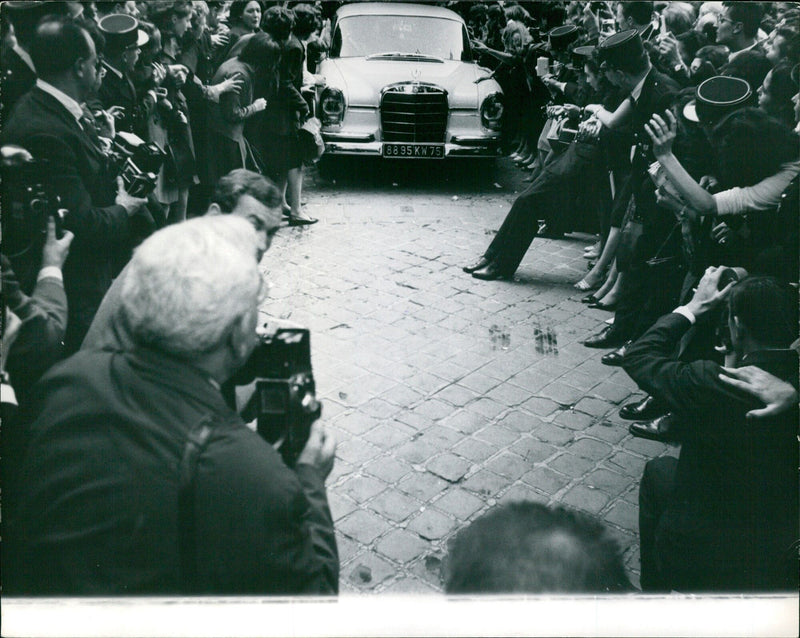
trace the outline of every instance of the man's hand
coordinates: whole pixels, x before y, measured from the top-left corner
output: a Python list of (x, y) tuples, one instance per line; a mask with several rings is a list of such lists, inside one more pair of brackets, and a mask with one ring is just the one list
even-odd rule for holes
[(711, 230), (711, 236), (713, 240), (719, 244), (723, 245), (727, 243), (732, 239), (734, 235), (732, 230), (725, 222), (721, 222), (713, 227)]
[(75, 236), (69, 231), (65, 230), (61, 239), (57, 238), (56, 233), (56, 224), (54, 219), (49, 217), (47, 227), (47, 234), (44, 246), (42, 252), (42, 257), (41, 268), (50, 267), (55, 267), (62, 269), (68, 255), (70, 246)]
[(133, 216), (147, 203), (146, 199), (130, 195), (125, 189), (122, 177), (117, 177), (117, 183), (118, 191), (115, 200), (115, 204), (123, 207), (129, 216)]
[(216, 47), (225, 46), (228, 44), (230, 37), (228, 32), (221, 33), (211, 34), (210, 38), (213, 46)]
[(698, 319), (721, 304), (727, 297), (736, 281), (732, 281), (721, 290), (718, 290), (719, 281), (722, 274), (727, 267), (724, 266), (716, 267), (711, 266), (706, 270), (697, 287), (693, 297), (686, 307)]
[(316, 421), (311, 427), (309, 439), (297, 460), (297, 465), (304, 464), (315, 467), (321, 474), (324, 480), (329, 475), (333, 467), (337, 443), (333, 435), (326, 431), (324, 427), (320, 421)]
[(798, 403), (798, 392), (792, 385), (755, 366), (747, 366), (739, 368), (731, 368), (723, 367), (719, 379), (725, 383), (750, 394), (764, 403), (766, 407), (749, 411), (745, 417), (749, 419), (754, 419), (771, 417), (782, 413)]
[(257, 98), (252, 104), (253, 112), (260, 112), (266, 109), (268, 103), (265, 98)]
[(674, 35), (670, 32), (658, 37), (658, 50), (662, 57), (666, 60), (670, 67), (673, 67), (683, 62), (678, 47), (678, 42)]
[(228, 78), (221, 83), (217, 85), (217, 90), (220, 95), (229, 92), (237, 93), (238, 94), (244, 85), (244, 80), (240, 73)]

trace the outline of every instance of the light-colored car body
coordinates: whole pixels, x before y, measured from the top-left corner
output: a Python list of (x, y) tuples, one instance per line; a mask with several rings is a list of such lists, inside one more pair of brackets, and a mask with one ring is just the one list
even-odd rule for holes
[(498, 155), (502, 109), (502, 90), (493, 79), (476, 80), (490, 75), (490, 71), (474, 62), (465, 24), (461, 17), (449, 10), (429, 5), (385, 3), (355, 3), (339, 8), (332, 29), (332, 41), (328, 57), (319, 64), (318, 72), (324, 79), (324, 85), (318, 90), (317, 114), (321, 120), (327, 154), (370, 155), (397, 158), (493, 157)]

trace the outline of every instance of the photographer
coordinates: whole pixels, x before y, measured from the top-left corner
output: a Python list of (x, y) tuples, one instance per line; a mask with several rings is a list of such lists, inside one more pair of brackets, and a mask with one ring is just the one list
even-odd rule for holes
[(333, 466), (336, 443), (317, 421), (293, 470), (227, 406), (219, 389), (249, 358), (258, 341), (255, 330), (263, 284), (255, 257), (258, 239), (251, 225), (236, 215), (202, 217), (162, 229), (141, 244), (130, 263), (122, 293), (122, 305), (135, 345), (122, 351), (82, 351), (49, 371), (38, 387), (31, 438), (23, 464), (18, 514), (4, 529), (4, 593), (75, 595), (218, 594), (335, 594), (338, 590), (338, 553), (324, 483)]
[(759, 399), (720, 379), (725, 369), (710, 360), (684, 363), (674, 358), (673, 352), (692, 325), (703, 322), (726, 304), (732, 349), (729, 359), (730, 366), (756, 366), (797, 388), (798, 360), (790, 345), (798, 337), (797, 293), (789, 286), (769, 277), (748, 277), (739, 282), (719, 285), (726, 268), (708, 268), (690, 302), (665, 316), (631, 346), (622, 365), (639, 387), (661, 398), (680, 418), (682, 447), (679, 459), (662, 456), (647, 463), (640, 489), (641, 584), (644, 591), (740, 591), (797, 590), (797, 552), (790, 549), (798, 537), (797, 444), (797, 406), (759, 421), (746, 420), (748, 413), (765, 405)]
[(105, 292), (111, 283), (114, 253), (128, 239), (130, 218), (141, 210), (146, 200), (130, 196), (123, 188), (121, 178), (114, 179), (107, 166), (105, 157), (80, 122), (84, 116), (81, 106), (94, 87), (100, 65), (92, 39), (86, 31), (73, 23), (47, 18), (38, 26), (32, 48), (32, 55), (39, 77), (34, 88), (20, 99), (1, 136), (2, 144), (16, 144), (25, 148), (37, 159), (45, 163), (45, 188), (61, 198), (61, 205), (69, 211), (64, 226), (76, 235), (64, 272), (64, 281), (69, 303), (69, 318), (65, 342), (67, 353), (77, 349)]

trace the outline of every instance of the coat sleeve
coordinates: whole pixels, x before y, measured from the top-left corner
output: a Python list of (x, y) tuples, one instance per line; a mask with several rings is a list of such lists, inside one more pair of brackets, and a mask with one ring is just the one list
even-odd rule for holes
[(280, 89), (287, 103), (290, 110), (301, 115), (302, 120), (306, 119), (309, 112), (308, 105), (297, 87), (302, 85), (303, 75), (303, 52), (302, 47), (287, 47), (282, 54), (287, 57), (281, 68), (286, 71), (280, 79)]
[(691, 326), (689, 320), (677, 313), (670, 313), (662, 317), (626, 351), (623, 367), (630, 377), (645, 391), (666, 403), (672, 411), (698, 415), (714, 409), (714, 405), (722, 399), (720, 393), (724, 392), (734, 397), (735, 393), (723, 389), (722, 383), (718, 380), (719, 366), (711, 361), (682, 362), (673, 357), (681, 339)]
[(257, 435), (242, 424), (211, 441), (199, 462), (196, 493), (200, 579), (216, 593), (276, 595), (331, 595), (338, 591), (338, 556), (331, 517), (322, 482), (313, 468), (300, 468), (297, 473), (288, 468), (275, 450)]
[(89, 245), (101, 251), (107, 250), (129, 234), (129, 219), (126, 210), (122, 206), (114, 205), (102, 207), (95, 204), (77, 169), (78, 159), (72, 148), (63, 140), (56, 136), (47, 134), (36, 134), (25, 139), (23, 145), (34, 157), (48, 161), (47, 172), (50, 187), (61, 197), (61, 205), (70, 211), (65, 220), (65, 227), (75, 233), (75, 244)]

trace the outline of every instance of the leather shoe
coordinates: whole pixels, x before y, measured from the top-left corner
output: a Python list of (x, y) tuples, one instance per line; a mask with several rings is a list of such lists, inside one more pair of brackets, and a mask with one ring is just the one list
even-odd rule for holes
[(617, 304), (615, 303), (607, 304), (603, 304), (600, 300), (594, 302), (589, 304), (589, 308), (605, 310), (606, 311), (615, 311)]
[(581, 303), (588, 304), (595, 304), (598, 300), (593, 293), (586, 296), (581, 299)]
[(484, 268), (490, 264), (490, 260), (485, 257), (482, 257), (475, 262), (469, 265), (462, 268), (463, 272), (470, 274), (477, 270)]
[(634, 436), (651, 440), (663, 442), (669, 442), (678, 440), (676, 429), (676, 422), (673, 414), (668, 413), (646, 423), (634, 423), (629, 426), (629, 432)]
[(626, 340), (619, 332), (615, 330), (613, 325), (606, 327), (599, 333), (582, 342), (584, 346), (592, 348), (616, 348), (624, 344)]
[(632, 341), (628, 341), (617, 349), (601, 357), (601, 363), (610, 366), (622, 366), (626, 352)]
[(667, 410), (651, 395), (647, 395), (643, 400), (627, 404), (620, 409), (619, 413), (619, 417), (626, 420), (642, 421), (654, 419), (665, 414)]
[(288, 222), (289, 226), (302, 226), (316, 224), (319, 220), (316, 218), (311, 218), (290, 216)]
[(477, 279), (490, 281), (491, 280), (496, 280), (509, 279), (510, 275), (501, 270), (501, 269), (493, 262), (482, 268), (472, 272), (472, 277)]

